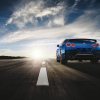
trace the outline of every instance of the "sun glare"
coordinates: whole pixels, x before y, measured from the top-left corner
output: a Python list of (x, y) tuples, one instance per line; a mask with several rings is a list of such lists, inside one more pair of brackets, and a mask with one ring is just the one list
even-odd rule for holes
[(36, 49), (35, 51), (34, 49), (31, 55), (31, 58), (36, 59), (40, 59), (44, 58), (44, 52), (41, 50)]

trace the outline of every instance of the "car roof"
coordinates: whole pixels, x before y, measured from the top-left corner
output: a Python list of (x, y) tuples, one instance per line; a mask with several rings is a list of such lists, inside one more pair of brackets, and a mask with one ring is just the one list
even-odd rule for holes
[(75, 38), (73, 39), (66, 39), (62, 42), (66, 42), (72, 40), (92, 40), (96, 42), (98, 41), (96, 39), (92, 39), (82, 38)]

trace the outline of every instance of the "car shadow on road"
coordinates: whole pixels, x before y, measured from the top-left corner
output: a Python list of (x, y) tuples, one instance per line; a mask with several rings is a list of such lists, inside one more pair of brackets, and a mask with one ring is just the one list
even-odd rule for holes
[(66, 66), (80, 71), (88, 74), (93, 76), (97, 78), (100, 78), (100, 63), (94, 64), (93, 64), (89, 62), (68, 62), (66, 65)]

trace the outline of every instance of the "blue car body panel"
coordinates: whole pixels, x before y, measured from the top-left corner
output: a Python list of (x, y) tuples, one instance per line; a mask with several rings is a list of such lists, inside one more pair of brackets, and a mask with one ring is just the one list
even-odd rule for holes
[[(60, 46), (59, 44), (59, 48), (58, 46), (56, 53), (56, 56), (58, 60), (62, 59), (66, 59), (70, 60), (75, 59), (84, 59), (82, 60), (90, 59), (88, 60), (93, 59), (100, 59), (100, 46), (97, 45), (98, 43), (97, 44), (97, 40), (93, 39), (66, 39)], [(74, 47), (70, 46), (66, 46), (66, 44), (74, 44)], [(98, 46), (94, 47), (93, 47), (93, 45), (96, 45)]]

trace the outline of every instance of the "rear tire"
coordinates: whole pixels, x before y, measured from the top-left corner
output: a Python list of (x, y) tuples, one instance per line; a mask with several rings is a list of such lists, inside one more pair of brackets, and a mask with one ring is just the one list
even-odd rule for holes
[(60, 60), (56, 59), (57, 62), (60, 62)]
[(66, 58), (66, 51), (64, 55), (65, 55), (65, 56), (63, 59), (61, 54), (60, 58), (60, 63), (64, 65), (66, 65), (68, 61)]
[(67, 60), (60, 60), (60, 62), (61, 64), (66, 65), (67, 64)]
[(60, 59), (60, 63), (66, 65), (68, 61), (68, 60), (65, 59), (67, 58), (63, 59), (62, 60), (62, 56)]

